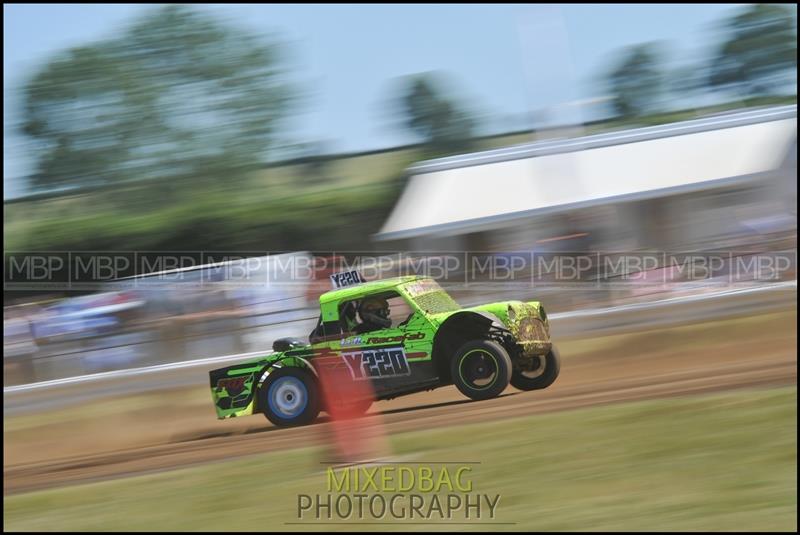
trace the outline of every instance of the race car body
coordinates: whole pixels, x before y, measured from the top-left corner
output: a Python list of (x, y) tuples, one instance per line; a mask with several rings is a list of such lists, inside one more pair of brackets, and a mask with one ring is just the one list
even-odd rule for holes
[(413, 276), (366, 282), (355, 276), (347, 280), (337, 280), (333, 274), (334, 284), (347, 284), (320, 296), (320, 315), (317, 326), (307, 340), (281, 339), (274, 343), (273, 352), (246, 362), (210, 371), (210, 388), (219, 419), (263, 413), (276, 425), (300, 425), (314, 420), (321, 409), (333, 413), (337, 406), (358, 406), (363, 413), (374, 400), (386, 399), (452, 384), (468, 397), (478, 400), (496, 397), (510, 384), (521, 390), (542, 389), (553, 383), (559, 372), (559, 359), (550, 339), (549, 322), (540, 302), (505, 301), (463, 309), (432, 279)]

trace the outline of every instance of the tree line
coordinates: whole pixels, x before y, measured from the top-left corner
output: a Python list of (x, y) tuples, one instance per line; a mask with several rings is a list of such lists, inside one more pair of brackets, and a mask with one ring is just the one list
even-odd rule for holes
[[(230, 182), (263, 166), (282, 139), (282, 124), (298, 106), (300, 89), (286, 82), (288, 69), (281, 44), (220, 22), (188, 5), (171, 5), (150, 12), (112, 39), (66, 50), (44, 65), (24, 86), (24, 132), (33, 142), (37, 168), (29, 180), (32, 191), (117, 184), (153, 179), (172, 185), (161, 189), (162, 198), (172, 198), (187, 183), (195, 187), (212, 187), (221, 177)], [(742, 98), (772, 93), (781, 77), (796, 69), (796, 30), (793, 9), (782, 5), (746, 5), (722, 24), (724, 35), (709, 64), (680, 72), (677, 87), (688, 92), (699, 88), (728, 92)], [(406, 77), (392, 102), (401, 125), (422, 143), (430, 157), (470, 150), (479, 124), (474, 114), (447, 89), (447, 80), (434, 72)], [(625, 49), (606, 77), (614, 113), (623, 119), (658, 111), (659, 96), (667, 82), (662, 51), (652, 42)], [(309, 171), (321, 172), (320, 154), (309, 156)]]

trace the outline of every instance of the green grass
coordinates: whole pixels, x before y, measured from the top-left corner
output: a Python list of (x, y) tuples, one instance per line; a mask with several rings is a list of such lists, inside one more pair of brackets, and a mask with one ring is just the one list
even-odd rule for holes
[[(797, 530), (796, 388), (792, 387), (622, 404), (504, 420), (498, 422), (400, 434), (392, 438), (394, 453), (418, 461), (480, 461), (473, 469), (473, 492), (501, 495), (495, 521), (516, 523), (495, 528), (526, 530)], [(319, 448), (305, 448), (144, 476), (4, 497), (5, 530), (167, 530), (242, 531), (377, 528), (373, 526), (294, 526), (297, 493), (326, 493)], [(397, 521), (381, 529), (491, 529), (491, 525), (415, 526)]]
[(796, 345), (796, 334), (797, 314), (796, 309), (721, 319), (716, 319), (688, 324), (612, 335), (559, 340), (559, 344), (562, 354), (572, 356), (572, 358), (593, 357), (599, 354), (627, 354), (633, 352), (641, 357), (658, 356), (668, 351), (670, 354), (691, 353), (701, 349), (705, 352), (725, 350), (727, 345), (754, 341), (766, 345), (773, 343)]
[(215, 415), (208, 388), (204, 386), (186, 387), (158, 391), (156, 396), (151, 392), (136, 394), (129, 394), (104, 398), (101, 403), (86, 402), (59, 408), (53, 408), (11, 416), (6, 416), (3, 420), (3, 430), (5, 434), (34, 429), (38, 433), (47, 433), (51, 425), (66, 422), (75, 427), (83, 428), (92, 423), (104, 426), (107, 430), (110, 421), (132, 413), (141, 413), (151, 422), (167, 406), (183, 411), (198, 407), (208, 408), (208, 415), (214, 420)]

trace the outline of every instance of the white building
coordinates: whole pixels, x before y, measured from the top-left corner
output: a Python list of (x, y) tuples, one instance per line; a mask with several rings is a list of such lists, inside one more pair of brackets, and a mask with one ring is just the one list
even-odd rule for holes
[(583, 250), (625, 250), (721, 247), (796, 231), (796, 105), (792, 105), (566, 140), (547, 141), (423, 162), (410, 168), (408, 184), (376, 239), (384, 245), (420, 251)]

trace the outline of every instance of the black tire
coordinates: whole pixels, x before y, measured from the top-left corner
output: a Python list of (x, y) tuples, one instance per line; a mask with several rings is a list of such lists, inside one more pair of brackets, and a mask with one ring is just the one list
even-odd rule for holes
[(312, 373), (302, 368), (290, 367), (284, 367), (271, 373), (261, 387), (259, 391), (261, 409), (268, 420), (277, 426), (288, 427), (305, 425), (315, 421), (320, 411), (320, 395), (317, 381)]
[(560, 371), (560, 356), (555, 346), (553, 346), (550, 351), (539, 361), (545, 365), (530, 372), (524, 372), (518, 368), (513, 371), (510, 383), (513, 387), (523, 391), (528, 391), (542, 389), (546, 388), (552, 384), (558, 376)]
[(506, 350), (496, 342), (489, 340), (473, 340), (461, 346), (451, 361), (451, 376), (454, 384), (464, 395), (474, 400), (484, 400), (496, 397), (505, 390), (510, 381), (512, 370), (512, 363)]

